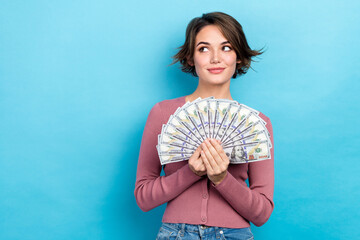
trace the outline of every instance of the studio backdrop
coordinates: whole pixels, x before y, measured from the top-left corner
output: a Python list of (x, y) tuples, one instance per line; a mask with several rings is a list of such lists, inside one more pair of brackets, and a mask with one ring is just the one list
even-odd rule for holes
[(253, 63), (247, 74), (231, 80), (231, 94), (235, 100), (262, 112), (272, 120), (275, 152), (275, 173), (274, 210), (269, 220), (261, 227), (250, 225), (256, 239), (360, 239), (359, 223), (360, 215), (359, 99), (360, 6), (359, 1), (287, 1), (283, 0), (265, 1), (217, 1), (209, 0), (189, 1), (126, 1), (104, 0), (50, 1), (0, 0), (0, 239), (8, 240), (119, 239), (154, 239), (159, 229), (165, 204), (148, 212), (142, 212), (135, 202), (134, 192), (137, 163), (142, 135), (147, 117), (154, 103), (190, 94), (196, 89), (198, 79), (181, 71), (179, 64), (169, 66), (173, 56), (184, 42), (186, 26), (191, 19), (207, 12), (218, 11), (230, 14), (241, 23), (251, 48), (266, 50)]

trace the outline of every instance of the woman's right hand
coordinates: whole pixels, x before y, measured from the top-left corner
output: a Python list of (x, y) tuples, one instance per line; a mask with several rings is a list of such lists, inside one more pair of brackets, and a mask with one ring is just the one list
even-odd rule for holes
[(188, 162), (189, 166), (189, 167), (196, 175), (201, 176), (205, 175), (207, 173), (205, 165), (202, 159), (200, 154), (201, 152), (201, 145), (200, 145), (193, 154), (190, 158)]

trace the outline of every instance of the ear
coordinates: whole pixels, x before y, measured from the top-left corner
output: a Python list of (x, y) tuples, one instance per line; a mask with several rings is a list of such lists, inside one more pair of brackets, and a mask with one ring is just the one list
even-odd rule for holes
[(237, 60), (236, 63), (240, 64), (241, 62), (241, 60)]
[(190, 66), (194, 66), (194, 65), (193, 61), (188, 58), (187, 57), (187, 62)]

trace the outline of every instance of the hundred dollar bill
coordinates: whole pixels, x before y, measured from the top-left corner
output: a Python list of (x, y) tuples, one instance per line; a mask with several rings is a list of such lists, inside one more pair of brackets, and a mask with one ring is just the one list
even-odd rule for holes
[[(187, 101), (183, 106), (178, 108), (173, 115), (171, 115), (167, 123), (162, 126), (162, 130), (158, 137), (158, 145), (156, 146), (162, 164), (187, 160), (201, 143), (207, 138), (215, 138), (220, 140), (223, 147), (229, 157), (234, 156), (230, 163), (238, 163), (263, 160), (266, 153), (271, 147), (270, 135), (265, 126), (266, 122), (259, 116), (259, 112), (245, 105), (232, 100), (224, 99), (215, 99), (214, 97), (204, 98), (205, 99), (198, 98), (191, 102)], [(238, 158), (243, 150), (244, 159)]]
[(190, 154), (185, 154), (181, 155), (177, 154), (167, 154), (159, 153), (159, 157), (162, 165), (169, 163), (175, 162), (184, 161), (188, 160), (191, 156)]
[(232, 142), (236, 142), (237, 139), (239, 139), (239, 137), (249, 135), (255, 133), (264, 132), (264, 137), (262, 134), (261, 136), (267, 140), (270, 148), (272, 147), (271, 142), (269, 137), (269, 133), (265, 126), (263, 125), (262, 121), (255, 119), (252, 121), (247, 119), (243, 119), (245, 120), (243, 126), (235, 132), (230, 135), (226, 142), (223, 142), (223, 146), (228, 145)]
[(158, 145), (161, 144), (165, 144), (176, 147), (180, 147), (190, 149), (195, 149), (198, 147), (194, 145), (189, 141), (185, 139), (183, 140), (181, 136), (179, 138), (179, 135), (174, 135), (164, 132), (166, 133), (160, 134), (158, 136)]
[[(259, 111), (255, 110), (254, 109), (247, 106), (243, 104), (240, 104), (242, 108), (241, 107), (241, 112), (242, 110), (243, 114), (249, 115), (251, 113), (256, 114), (254, 115), (259, 116)], [(259, 118), (263, 123), (264, 124), (266, 125), (266, 123), (260, 116)]]
[(237, 119), (238, 112), (240, 107), (237, 103), (232, 102), (229, 107), (227, 111), (226, 117), (224, 117), (222, 126), (220, 128), (218, 136), (220, 137), (220, 141), (224, 141), (223, 140), (227, 135), (230, 131), (229, 130), (232, 125)]
[(234, 102), (244, 108), (245, 108), (251, 112), (253, 112), (258, 115), (259, 115), (260, 112), (244, 104), (240, 103), (236, 101), (234, 101)]
[(209, 97), (198, 101), (195, 103), (196, 111), (200, 119), (203, 132), (203, 138), (205, 138), (205, 139), (210, 137), (210, 133), (211, 127), (210, 123), (209, 106), (209, 101), (213, 99), (213, 97)]
[(193, 132), (191, 131), (180, 122), (177, 118), (172, 115), (172, 117), (171, 115), (168, 122), (165, 126), (163, 125), (162, 133), (165, 133), (172, 134), (175, 136), (182, 136), (189, 144), (193, 144), (195, 146), (199, 145), (202, 142), (200, 142), (193, 136)]
[(272, 158), (271, 157), (270, 149), (268, 144), (267, 141), (257, 141), (259, 142), (244, 143), (246, 144), (240, 143), (231, 146), (227, 146), (223, 147), (224, 151), (229, 158), (231, 164), (232, 163), (245, 163), (263, 160), (268, 159)]
[(261, 131), (251, 133), (247, 132), (248, 133), (242, 133), (236, 136), (230, 141), (225, 144), (222, 144), (222, 146), (226, 146), (233, 145), (240, 141), (246, 140), (249, 142), (268, 141), (269, 141), (269, 138), (265, 130), (261, 130)]
[(236, 134), (240, 134), (242, 132), (243, 128), (246, 128), (250, 124), (254, 122), (259, 120), (263, 122), (264, 124), (264, 122), (256, 113), (251, 111), (246, 107), (245, 106), (240, 104), (236, 116), (233, 117), (236, 118), (232, 122), (229, 129), (228, 130), (225, 134), (225, 137), (224, 137), (220, 140), (225, 143), (232, 137)]
[(205, 130), (202, 122), (202, 118), (200, 116), (196, 103), (203, 100), (196, 100), (192, 102), (185, 108), (183, 110), (187, 116), (187, 119), (189, 119), (193, 127), (195, 133), (198, 134), (198, 135), (202, 141), (201, 142), (205, 140), (206, 139), (205, 134)]
[[(167, 130), (167, 131), (162, 133), (163, 135), (167, 135), (170, 139), (171, 136), (171, 139), (176, 139), (180, 141), (188, 144), (194, 147), (198, 146), (199, 144), (190, 137), (181, 131), (184, 131), (180, 129), (176, 129), (173, 125), (172, 127), (171, 123), (167, 125), (166, 124)], [(159, 143), (160, 142), (163, 140), (159, 139)]]
[[(230, 124), (230, 128), (226, 131), (224, 135), (220, 141), (223, 142), (227, 142), (229, 137), (231, 138), (232, 136), (238, 132), (240, 132), (241, 127), (246, 123), (246, 119), (247, 115), (243, 114), (239, 111), (238, 111), (236, 115), (235, 114)], [(241, 106), (238, 107), (241, 108)]]
[(168, 144), (158, 144), (160, 145), (156, 145), (157, 149), (159, 154), (164, 154), (164, 155), (168, 154), (173, 155), (171, 154), (176, 154), (180, 155), (184, 154), (188, 154), (192, 155), (196, 149), (189, 148), (185, 146), (182, 146), (184, 147)]
[[(254, 129), (254, 131), (256, 126), (261, 126), (260, 121), (258, 121), (249, 125), (245, 126), (246, 122), (246, 119), (243, 119), (241, 126), (242, 127), (237, 128), (236, 131), (233, 131), (226, 140), (222, 142), (223, 145), (227, 145), (231, 142), (237, 141), (235, 140), (238, 139), (239, 136), (243, 135), (248, 135), (252, 133), (253, 132), (252, 129)], [(262, 128), (260, 128), (260, 130), (265, 130)], [(257, 130), (259, 129), (257, 128), (255, 129)]]
[(228, 111), (231, 105), (231, 101), (225, 101), (222, 99), (217, 99), (217, 104), (215, 112), (215, 121), (216, 123), (214, 127), (214, 133), (213, 138), (218, 139), (220, 140), (222, 136), (223, 132), (222, 133), (221, 131), (219, 135), (219, 131), (221, 129), (224, 122), (227, 117), (228, 113)]
[(197, 140), (197, 141), (201, 143), (204, 140), (201, 135), (199, 131), (196, 127), (192, 122), (194, 120), (190, 119), (190, 118), (185, 109), (181, 109), (174, 117), (175, 118), (179, 121), (179, 123), (183, 125)]
[(208, 111), (210, 122), (209, 137), (212, 138), (213, 138), (214, 134), (214, 130), (216, 122), (214, 121), (216, 120), (215, 117), (217, 114), (217, 110), (216, 112), (217, 106), (217, 101), (208, 100)]

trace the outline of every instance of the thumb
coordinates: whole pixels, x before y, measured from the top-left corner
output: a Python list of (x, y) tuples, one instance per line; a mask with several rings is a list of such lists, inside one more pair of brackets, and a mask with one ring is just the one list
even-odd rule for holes
[(199, 145), (195, 152), (197, 155), (200, 155), (201, 151), (201, 145)]
[(201, 151), (201, 144), (197, 147), (196, 151)]

